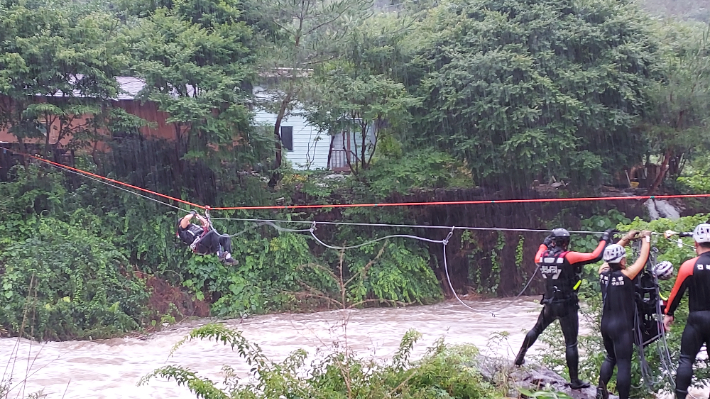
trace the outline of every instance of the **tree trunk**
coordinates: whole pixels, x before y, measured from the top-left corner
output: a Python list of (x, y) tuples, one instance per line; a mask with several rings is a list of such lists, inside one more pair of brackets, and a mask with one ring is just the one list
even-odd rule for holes
[(367, 125), (361, 122), (361, 169), (363, 170), (367, 169), (366, 156), (366, 143)]
[(175, 133), (176, 137), (175, 146), (175, 167), (171, 168), (173, 179), (175, 183), (174, 187), (175, 187), (174, 195), (179, 196), (179, 187), (183, 186), (183, 181), (181, 178), (184, 174), (184, 167), (182, 157), (183, 153), (182, 151), (183, 143), (181, 123), (177, 122), (175, 125)]
[(50, 141), (51, 127), (51, 123), (48, 116), (47, 116), (45, 112), (45, 133), (46, 131), (45, 138), (44, 153), (42, 154), (45, 158), (47, 157), (49, 153)]
[(328, 169), (332, 169), (332, 164), (331, 166), (332, 158), (332, 153), (334, 148), (333, 146), (335, 138), (335, 136), (331, 134), (331, 138), (330, 142), (328, 155), (327, 162), (327, 167)]
[(270, 178), (268, 185), (270, 188), (274, 188), (279, 182), (281, 177), (279, 172), (277, 170), (282, 166), (282, 150), (280, 130), (281, 124), (285, 116), (286, 110), (291, 101), (292, 93), (290, 89), (285, 98), (282, 100), (276, 120), (274, 128), (275, 150), (275, 158)]
[(658, 174), (655, 179), (653, 183), (649, 188), (647, 195), (653, 195), (655, 191), (662, 183), (668, 169), (668, 165), (669, 161), (672, 156), (672, 152), (669, 148), (666, 152)]

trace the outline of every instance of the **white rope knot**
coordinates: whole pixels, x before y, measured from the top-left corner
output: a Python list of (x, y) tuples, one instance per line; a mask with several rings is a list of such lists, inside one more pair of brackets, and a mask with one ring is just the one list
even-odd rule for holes
[(313, 221), (309, 230), (312, 234), (316, 229), (317, 222)]
[(453, 235), (455, 228), (455, 226), (452, 226), (452, 227), (446, 238), (443, 240), (442, 241), (443, 245), (447, 245), (450, 239)]

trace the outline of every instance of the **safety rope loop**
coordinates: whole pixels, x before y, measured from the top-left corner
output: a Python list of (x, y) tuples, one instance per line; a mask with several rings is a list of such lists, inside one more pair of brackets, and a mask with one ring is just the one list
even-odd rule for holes
[(205, 204), (204, 209), (205, 217), (208, 223), (210, 229), (217, 231), (216, 230), (212, 223), (210, 215), (210, 206), (206, 205)]
[(445, 248), (453, 234), (455, 229), (455, 226), (452, 226), (452, 227), (446, 238), (443, 241), (442, 239), (442, 244), (443, 244)]

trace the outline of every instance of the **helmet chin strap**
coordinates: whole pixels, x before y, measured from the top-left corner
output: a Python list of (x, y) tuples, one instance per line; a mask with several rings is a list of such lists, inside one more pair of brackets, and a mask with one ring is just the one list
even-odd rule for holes
[(559, 247), (555, 245), (549, 248), (550, 253), (555, 254), (565, 251), (566, 250), (562, 247)]

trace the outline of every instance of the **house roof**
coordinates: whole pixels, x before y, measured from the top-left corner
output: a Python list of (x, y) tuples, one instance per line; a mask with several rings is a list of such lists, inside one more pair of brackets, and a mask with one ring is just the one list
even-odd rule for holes
[(139, 78), (133, 77), (120, 76), (115, 78), (120, 86), (120, 91), (116, 99), (119, 100), (131, 100), (135, 98), (138, 94), (145, 86), (145, 81)]
[[(132, 100), (136, 98), (141, 90), (146, 86), (145, 81), (142, 79), (137, 77), (123, 76), (114, 77), (119, 85), (119, 92), (116, 97), (112, 98), (112, 100)], [(74, 84), (83, 78), (84, 75), (78, 74), (70, 80), (70, 83)], [(72, 95), (74, 97), (86, 97), (78, 89), (74, 89)], [(63, 91), (58, 91), (51, 96), (55, 97), (62, 97), (65, 95)], [(189, 91), (194, 91), (191, 86), (188, 86)]]
[[(136, 98), (140, 92), (145, 86), (145, 82), (142, 78), (127, 76), (117, 76), (115, 78), (119, 85), (119, 94), (112, 100), (132, 100)], [(307, 77), (314, 71), (310, 69), (278, 68), (274, 68), (269, 72), (262, 72), (258, 75), (264, 78), (281, 77), (294, 75), (294, 70), (297, 77)], [(254, 94), (263, 99), (267, 99), (270, 96), (266, 90), (265, 89), (255, 90)], [(83, 78), (83, 74), (78, 74), (70, 80), (70, 83), (75, 83)], [(84, 97), (80, 91), (75, 89), (73, 92), (73, 97)], [(52, 96), (57, 97), (63, 97), (65, 93), (58, 91)], [(194, 92), (194, 88), (188, 86), (188, 92)]]

